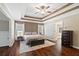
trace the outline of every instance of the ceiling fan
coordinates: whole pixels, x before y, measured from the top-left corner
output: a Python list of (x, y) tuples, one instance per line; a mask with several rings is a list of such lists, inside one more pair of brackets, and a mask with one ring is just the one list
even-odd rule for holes
[(47, 5), (40, 5), (35, 7), (39, 12), (37, 12), (34, 14), (41, 13), (42, 15), (46, 14), (51, 13), (51, 11), (47, 10), (51, 7)]

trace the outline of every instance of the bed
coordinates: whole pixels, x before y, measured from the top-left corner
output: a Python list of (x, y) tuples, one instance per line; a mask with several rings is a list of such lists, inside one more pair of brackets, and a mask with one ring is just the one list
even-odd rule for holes
[(41, 45), (39, 44), (44, 44), (44, 42), (46, 38), (46, 36), (44, 35), (37, 34), (37, 32), (25, 32), (24, 35), (20, 36), (17, 37), (18, 40), (22, 41), (26, 41), (26, 44), (30, 46)]
[(41, 45), (39, 44), (44, 44), (44, 42), (46, 38), (46, 36), (42, 35), (24, 35), (24, 40), (25, 40), (27, 45), (32, 46)]

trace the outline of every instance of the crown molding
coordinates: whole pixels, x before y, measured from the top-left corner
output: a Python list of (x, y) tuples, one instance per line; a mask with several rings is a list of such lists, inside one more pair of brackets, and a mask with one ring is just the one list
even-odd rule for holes
[(70, 9), (58, 14), (54, 16), (50, 16), (52, 17), (46, 19), (41, 22), (43, 22), (52, 18), (54, 18), (61, 15), (69, 12), (74, 10), (79, 9), (79, 6), (75, 6), (77, 7), (74, 7)]
[(25, 19), (27, 20), (15, 20), (15, 22), (27, 22), (36, 23), (40, 23), (40, 24), (44, 22), (35, 21), (29, 20)]
[[(50, 16), (50, 15), (54, 14), (59, 11), (73, 4), (74, 3), (69, 3), (56, 10), (50, 14), (47, 15), (41, 18), (42, 17), (36, 17), (24, 15), (24, 18), (20, 18), (24, 20), (29, 20), (41, 22), (46, 21), (41, 19), (43, 19)], [(37, 20), (32, 20), (34, 19), (39, 19)], [(28, 19), (29, 18), (31, 19)]]
[(79, 9), (79, 6), (75, 6), (75, 7), (69, 9), (65, 11), (55, 15), (50, 17), (51, 18), (48, 18), (44, 20), (40, 19), (42, 20), (36, 20), (30, 19), (20, 18), (24, 20), (29, 20), (34, 21), (43, 22), (48, 20), (52, 18), (54, 18), (61, 15), (69, 12), (74, 10)]
[(73, 4), (74, 3), (69, 3), (56, 10), (50, 14), (45, 16), (46, 17), (41, 18), (43, 19), (50, 16), (51, 15), (67, 7)]
[(40, 17), (30, 16), (24, 15), (24, 17), (32, 18), (37, 19), (43, 19), (43, 16), (42, 18)]
[(40, 19), (38, 20), (31, 19), (25, 18), (21, 18), (22, 20), (26, 20), (35, 21), (41, 22), (44, 21)]

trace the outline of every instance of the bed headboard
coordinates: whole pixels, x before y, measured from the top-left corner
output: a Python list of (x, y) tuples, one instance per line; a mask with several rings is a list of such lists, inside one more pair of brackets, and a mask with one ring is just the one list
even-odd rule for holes
[(24, 29), (25, 31), (24, 30), (25, 34), (34, 34), (38, 33), (38, 24), (36, 23), (25, 22), (24, 28), (26, 29)]

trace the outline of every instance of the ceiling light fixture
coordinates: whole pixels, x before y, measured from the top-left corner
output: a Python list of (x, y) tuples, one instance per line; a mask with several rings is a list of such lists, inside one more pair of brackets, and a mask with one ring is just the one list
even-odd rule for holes
[(43, 15), (47, 13), (51, 13), (51, 12), (47, 10), (51, 7), (45, 4), (40, 4), (34, 7), (40, 12), (35, 12), (37, 13), (41, 12), (40, 13)]

